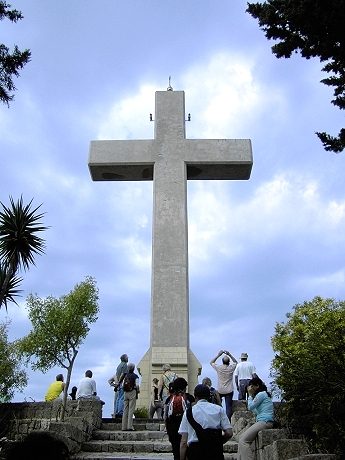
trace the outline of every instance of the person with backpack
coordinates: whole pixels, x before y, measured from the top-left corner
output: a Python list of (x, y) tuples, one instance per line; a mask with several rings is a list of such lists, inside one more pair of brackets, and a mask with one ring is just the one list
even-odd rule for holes
[(124, 391), (124, 407), (122, 419), (122, 431), (134, 431), (133, 424), (133, 414), (135, 410), (137, 397), (140, 391), (139, 386), (139, 377), (135, 372), (134, 374), (135, 366), (133, 363), (129, 363), (127, 367), (128, 367), (128, 372), (120, 379), (120, 383), (124, 382), (122, 386)]
[(186, 409), (192, 405), (195, 400), (194, 397), (186, 392), (187, 385), (187, 381), (183, 378), (178, 377), (170, 384), (171, 388), (170, 396), (166, 399), (165, 410), (165, 424), (169, 440), (172, 446), (174, 460), (180, 460), (180, 446), (181, 436), (178, 432), (183, 415)]
[(171, 368), (170, 364), (164, 364), (162, 367), (163, 372), (159, 380), (158, 387), (158, 393), (160, 398), (163, 402), (164, 404), (169, 394), (169, 384), (173, 382), (178, 376), (176, 373), (171, 370)]
[(223, 444), (229, 440), (232, 436), (232, 427), (223, 407), (210, 403), (210, 391), (207, 385), (200, 384), (195, 387), (194, 392), (196, 403), (191, 407), (187, 409), (183, 416), (179, 430), (181, 436), (180, 451), (180, 460), (211, 460), (224, 460), (223, 448)]

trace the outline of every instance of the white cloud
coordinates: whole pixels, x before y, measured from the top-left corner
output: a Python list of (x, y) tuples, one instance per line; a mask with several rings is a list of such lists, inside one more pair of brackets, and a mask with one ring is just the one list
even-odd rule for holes
[(191, 67), (181, 79), (182, 85), (186, 92), (187, 97), (186, 104), (192, 112), (192, 123), (187, 126), (190, 137), (199, 138), (206, 138), (249, 137), (250, 133), (243, 135), (250, 120), (258, 119), (263, 111), (273, 106), (277, 117), (284, 112), (285, 102), (282, 93), (275, 87), (266, 88), (255, 76), (255, 58), (247, 58), (228, 52), (220, 52), (212, 56), (208, 62), (198, 63)]
[(344, 285), (345, 281), (345, 269), (341, 269), (335, 271), (325, 272), (321, 275), (315, 276), (302, 275), (300, 279), (296, 280), (296, 289), (300, 290), (305, 289), (314, 290), (316, 296), (319, 292), (327, 290), (328, 296), (333, 297), (337, 296), (339, 291), (339, 286)]
[(144, 139), (153, 137), (153, 123), (150, 122), (149, 115), (150, 113), (154, 114), (154, 99), (155, 87), (151, 84), (143, 84), (134, 95), (128, 96), (119, 101), (116, 101), (110, 108), (108, 112), (104, 114), (98, 128), (98, 134), (97, 138), (100, 140), (107, 139)]
[(202, 272), (209, 269), (205, 261), (210, 259), (215, 260), (221, 253), (229, 259), (236, 259), (250, 247), (267, 246), (280, 239), (294, 238), (299, 241), (305, 241), (306, 246), (311, 238), (328, 235), (329, 240), (344, 240), (342, 229), (345, 221), (345, 198), (337, 200), (330, 200), (321, 193), (317, 180), (301, 174), (289, 173), (276, 175), (268, 181), (263, 182), (256, 187), (253, 194), (237, 202), (231, 195), (231, 187), (222, 182), (214, 183), (201, 182), (194, 186), (189, 198), (189, 245), (190, 263), (193, 273)]
[[(249, 121), (260, 118), (263, 110), (274, 110), (276, 119), (285, 116), (287, 102), (282, 91), (277, 84), (276, 88), (271, 84), (267, 87), (255, 77), (255, 58), (248, 58), (229, 52), (219, 52), (211, 56), (207, 62), (200, 61), (193, 64), (181, 75), (173, 90), (180, 90), (178, 82), (185, 92), (186, 96), (186, 111), (192, 113), (192, 122), (186, 124), (187, 136), (191, 138), (212, 138), (241, 137), (237, 135), (243, 132)], [(149, 113), (154, 114), (154, 94), (158, 87), (157, 84), (143, 83), (134, 94), (117, 101), (112, 104), (107, 112), (102, 115), (98, 128), (98, 139), (136, 139), (153, 137), (153, 123), (149, 123)]]

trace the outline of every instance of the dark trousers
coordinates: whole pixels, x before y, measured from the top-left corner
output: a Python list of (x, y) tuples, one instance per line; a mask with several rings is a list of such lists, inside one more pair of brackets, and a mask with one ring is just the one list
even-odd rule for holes
[(213, 449), (212, 446), (201, 446), (199, 442), (193, 442), (188, 446), (187, 455), (188, 460), (224, 460), (224, 455), (221, 448), (217, 448)]
[(172, 415), (166, 419), (166, 427), (169, 440), (172, 446), (172, 448), (174, 460), (180, 460), (180, 447), (181, 437), (182, 437), (178, 432), (182, 418), (182, 414), (181, 416), (174, 416)]
[(242, 379), (240, 380), (239, 381), (239, 391), (238, 400), (246, 400), (247, 398), (247, 387), (250, 381), (250, 379)]
[(223, 398), (225, 398), (226, 414), (231, 422), (232, 410), (233, 392), (226, 394), (220, 394), (221, 402)]

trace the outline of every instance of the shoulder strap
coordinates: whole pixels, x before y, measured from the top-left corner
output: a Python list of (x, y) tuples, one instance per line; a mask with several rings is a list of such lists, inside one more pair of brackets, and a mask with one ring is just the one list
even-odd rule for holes
[(166, 374), (163, 374), (163, 384), (166, 389), (169, 389), (169, 384), (175, 380), (176, 378), (176, 373), (172, 374), (171, 373), (168, 377)]
[(191, 405), (187, 410), (186, 413), (187, 419), (191, 426), (192, 426), (196, 433), (200, 432), (200, 430), (203, 430), (202, 426), (197, 422), (195, 420), (193, 416), (192, 409)]

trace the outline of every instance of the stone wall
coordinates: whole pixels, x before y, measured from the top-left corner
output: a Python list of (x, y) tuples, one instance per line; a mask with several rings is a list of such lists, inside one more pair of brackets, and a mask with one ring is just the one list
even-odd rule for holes
[(53, 402), (40, 402), (10, 403), (0, 404), (1, 435), (6, 436), (9, 440), (16, 441), (23, 439), (26, 435), (32, 431), (42, 430), (50, 432), (65, 442), (71, 454), (80, 451), (81, 443), (90, 439), (94, 429), (100, 428), (102, 420), (102, 405), (100, 401), (67, 401), (66, 413), (64, 422), (59, 422), (59, 416), (62, 409), (61, 401), (57, 400)]
[[(292, 439), (291, 435), (287, 429), (281, 428), (279, 429), (273, 429), (263, 430), (259, 432), (254, 444), (254, 456), (255, 460), (334, 460), (336, 455), (324, 454), (311, 454), (308, 448), (306, 441), (301, 437)], [(234, 412), (231, 420), (233, 428), (233, 440), (238, 441), (240, 435), (250, 426), (255, 422), (255, 417), (253, 413), (247, 410), (247, 406), (245, 402), (239, 401), (235, 401), (233, 406)], [(279, 413), (280, 403), (274, 403), (274, 406), (276, 415), (275, 420), (279, 419)]]

